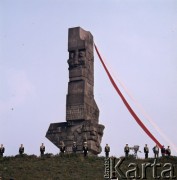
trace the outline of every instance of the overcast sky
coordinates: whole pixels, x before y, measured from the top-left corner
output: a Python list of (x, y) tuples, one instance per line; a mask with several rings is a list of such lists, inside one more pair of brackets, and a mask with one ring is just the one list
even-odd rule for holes
[[(117, 79), (124, 83), (132, 95), (138, 102), (169, 139), (177, 145), (176, 131), (177, 123), (177, 38), (177, 0), (89, 0), (89, 1), (77, 0), (0, 0), (0, 141), (6, 148), (5, 155), (17, 155), (20, 144), (23, 143), (25, 147), (25, 153), (39, 155), (39, 147), (43, 141), (46, 147), (46, 152), (55, 154), (59, 151), (45, 136), (50, 123), (61, 122), (65, 122), (66, 104), (66, 98), (68, 82), (68, 53), (67, 49), (68, 37), (68, 28), (79, 26), (91, 32), (100, 51)], [(102, 148), (107, 142), (111, 148), (111, 155), (122, 156), (124, 147), (127, 142), (131, 146), (138, 144), (142, 151), (145, 143), (149, 145), (150, 151), (155, 144), (141, 129), (129, 113), (111, 84), (95, 52), (95, 64), (94, 68), (95, 82), (94, 90), (95, 94), (95, 99), (100, 111), (99, 123), (105, 125), (104, 135), (102, 141)], [(141, 119), (160, 142), (166, 146), (168, 145), (147, 120), (128, 97), (123, 89), (118, 84), (122, 92)], [(138, 156), (144, 157), (143, 152)], [(171, 152), (176, 155), (174, 151)], [(151, 151), (150, 156), (153, 155)]]

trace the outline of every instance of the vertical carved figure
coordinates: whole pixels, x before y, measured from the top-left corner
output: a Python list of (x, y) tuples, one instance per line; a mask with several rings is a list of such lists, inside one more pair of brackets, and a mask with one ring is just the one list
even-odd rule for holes
[(69, 153), (72, 152), (73, 141), (77, 142), (78, 152), (82, 152), (83, 142), (87, 141), (88, 148), (90, 154), (99, 154), (101, 149), (100, 145), (103, 134), (104, 126), (99, 124), (98, 125), (99, 115), (99, 110), (96, 103), (94, 99), (94, 93), (93, 89), (94, 85), (94, 66), (93, 43), (93, 37), (90, 32), (86, 31), (79, 27), (74, 28), (70, 28), (68, 35), (68, 50), (69, 54), (68, 65), (69, 74), (68, 91), (66, 99), (66, 122), (50, 124), (49, 128), (45, 136), (51, 141), (58, 147), (60, 147), (60, 141), (63, 141), (66, 147), (66, 151)]
[(73, 123), (73, 121), (82, 120), (89, 120), (94, 122), (98, 122), (99, 110), (94, 99), (93, 93), (94, 79), (93, 64), (94, 66), (93, 49), (93, 37), (90, 32), (85, 31), (79, 27), (75, 28), (73, 28), (69, 29), (68, 41), (69, 61), (68, 59), (69, 69), (69, 78), (68, 89), (66, 109), (66, 120), (69, 122)]

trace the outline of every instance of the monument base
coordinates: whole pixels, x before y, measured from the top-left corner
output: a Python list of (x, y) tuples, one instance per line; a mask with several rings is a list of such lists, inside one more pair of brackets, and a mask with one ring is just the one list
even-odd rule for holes
[(100, 145), (103, 134), (104, 126), (100, 124), (94, 123), (92, 121), (88, 120), (77, 120), (79, 121), (76, 120), (72, 121), (58, 123), (54, 123), (50, 124), (49, 128), (46, 134), (46, 137), (55, 145), (59, 148), (61, 146), (61, 142), (65, 142), (64, 143), (66, 147), (66, 152), (68, 153), (72, 153), (72, 150), (73, 142), (76, 142), (77, 146), (77, 152), (79, 153), (83, 153), (83, 150), (82, 150), (84, 142), (86, 141), (89, 150), (89, 154), (98, 155), (101, 151), (101, 147)]

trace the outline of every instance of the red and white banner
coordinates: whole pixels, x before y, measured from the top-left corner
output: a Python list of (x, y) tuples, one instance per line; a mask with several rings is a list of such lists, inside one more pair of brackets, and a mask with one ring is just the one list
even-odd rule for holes
[(156, 144), (157, 144), (159, 148), (162, 148), (162, 145), (160, 143), (147, 128), (139, 118), (130, 106), (125, 98), (119, 89), (107, 68), (100, 54), (96, 45), (94, 44), (95, 49), (100, 60), (110, 80), (113, 86), (119, 95), (125, 105), (132, 116), (133, 116), (135, 120), (139, 125), (146, 133), (155, 143)]

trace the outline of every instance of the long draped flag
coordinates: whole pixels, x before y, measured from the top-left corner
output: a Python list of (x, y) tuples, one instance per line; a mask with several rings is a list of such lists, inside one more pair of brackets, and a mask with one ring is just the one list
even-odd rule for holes
[(119, 89), (111, 75), (108, 70), (100, 54), (96, 45), (94, 44), (95, 49), (100, 60), (110, 80), (112, 84), (122, 100), (125, 105), (130, 113), (134, 118), (139, 125), (146, 133), (159, 147), (160, 148), (162, 148), (162, 146), (159, 142), (153, 135), (146, 127), (136, 114), (130, 106), (127, 101), (124, 97), (120, 90)]

